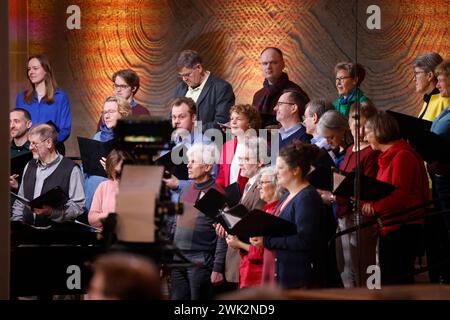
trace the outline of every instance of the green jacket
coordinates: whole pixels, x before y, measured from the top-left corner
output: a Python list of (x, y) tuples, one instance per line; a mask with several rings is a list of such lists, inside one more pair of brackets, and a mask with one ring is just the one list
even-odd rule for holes
[(336, 110), (348, 118), (351, 104), (355, 103), (358, 99), (359, 103), (361, 103), (369, 100), (360, 89), (355, 89), (350, 92), (351, 93), (345, 99), (343, 96), (339, 96), (333, 103), (334, 106)]

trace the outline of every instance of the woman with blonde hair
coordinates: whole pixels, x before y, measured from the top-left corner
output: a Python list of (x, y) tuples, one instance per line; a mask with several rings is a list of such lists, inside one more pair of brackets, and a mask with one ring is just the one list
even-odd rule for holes
[[(114, 134), (113, 130), (116, 126), (119, 119), (127, 117), (131, 114), (131, 107), (128, 101), (122, 98), (114, 96), (106, 97), (103, 107), (102, 116), (102, 123), (98, 132), (94, 135), (93, 139), (102, 142), (106, 142), (114, 138)], [(108, 179), (102, 176), (89, 175), (85, 173), (85, 181), (84, 188), (85, 186), (86, 206), (87, 210), (90, 210), (91, 205), (94, 194), (99, 184)]]

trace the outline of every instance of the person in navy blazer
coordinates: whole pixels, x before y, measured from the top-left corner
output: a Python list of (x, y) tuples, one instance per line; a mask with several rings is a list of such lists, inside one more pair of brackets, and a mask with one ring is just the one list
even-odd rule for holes
[(198, 52), (191, 50), (184, 50), (180, 55), (177, 61), (178, 76), (182, 79), (175, 89), (174, 97), (184, 96), (192, 98), (196, 102), (197, 108), (197, 119), (202, 122), (202, 127), (203, 131), (212, 128), (220, 129), (219, 123), (226, 124), (229, 120), (229, 112), (231, 107), (235, 102), (235, 97), (232, 86), (227, 82), (213, 75), (203, 67), (202, 60)]

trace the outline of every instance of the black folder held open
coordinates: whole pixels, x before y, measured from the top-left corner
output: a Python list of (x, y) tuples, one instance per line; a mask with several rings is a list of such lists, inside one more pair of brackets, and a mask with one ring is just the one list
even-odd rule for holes
[[(360, 176), (360, 199), (367, 201), (377, 201), (382, 199), (392, 193), (396, 188), (396, 187), (390, 184), (381, 181), (371, 177), (366, 176), (362, 174)], [(356, 175), (354, 171), (346, 174), (341, 171), (337, 172), (333, 172), (334, 188), (333, 193), (338, 196), (346, 198), (350, 198), (354, 196), (355, 182), (355, 177)]]
[(87, 138), (81, 137), (77, 137), (78, 142), (83, 166), (83, 171), (89, 175), (93, 175), (107, 177), (107, 175), (100, 162), (101, 158), (105, 156), (105, 159), (114, 147), (115, 141), (111, 140), (106, 142), (103, 142)]
[[(155, 161), (157, 165), (162, 165), (168, 171), (180, 180), (189, 180), (187, 166), (187, 157), (186, 155), (187, 151), (187, 147), (183, 144), (179, 144), (181, 145), (176, 146), (171, 150), (157, 159)], [(176, 161), (171, 160), (173, 155), (176, 159)]]
[(430, 163), (436, 161), (444, 163), (450, 163), (450, 143), (440, 136), (430, 131), (432, 122), (392, 111), (388, 110), (387, 112), (395, 118), (399, 125), (401, 137), (409, 141), (411, 145), (422, 157), (426, 162)]
[(62, 207), (66, 204), (69, 199), (68, 195), (58, 186), (30, 201), (12, 192), (10, 192), (13, 197), (31, 208), (43, 208), (44, 205), (49, 206), (53, 208), (58, 208)]
[(229, 234), (235, 235), (244, 240), (254, 236), (284, 236), (291, 235), (296, 233), (296, 228), (295, 224), (257, 209), (249, 211), (245, 206), (241, 204), (228, 208), (227, 197), (215, 189), (211, 189), (193, 206), (203, 213), (221, 224)]

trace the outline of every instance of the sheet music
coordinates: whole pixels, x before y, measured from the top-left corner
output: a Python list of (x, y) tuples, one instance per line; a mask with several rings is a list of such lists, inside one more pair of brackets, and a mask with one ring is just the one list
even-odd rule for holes
[(345, 176), (339, 173), (335, 172), (333, 172), (333, 192), (335, 192), (335, 191), (344, 180), (345, 178)]
[(234, 227), (241, 219), (241, 218), (235, 216), (224, 212), (222, 212), (222, 215), (227, 224), (230, 229)]
[(30, 206), (30, 201), (25, 198), (22, 197), (17, 194), (13, 193), (14, 192), (10, 191), (10, 194), (15, 198), (27, 206)]

